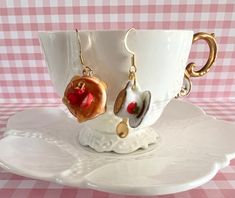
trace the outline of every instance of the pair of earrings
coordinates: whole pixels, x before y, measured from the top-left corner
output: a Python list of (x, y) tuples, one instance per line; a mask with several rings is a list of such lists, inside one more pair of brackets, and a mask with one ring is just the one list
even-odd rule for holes
[[(73, 77), (67, 86), (64, 93), (63, 102), (67, 107), (72, 114), (77, 118), (78, 122), (84, 122), (88, 120), (93, 119), (98, 116), (102, 114), (106, 111), (107, 93), (106, 94), (107, 87), (106, 83), (98, 78), (94, 76), (93, 71), (90, 66), (85, 65), (82, 54), (81, 40), (77, 30), (76, 29), (76, 33), (80, 48), (80, 60), (82, 67), (82, 75), (77, 75)], [(116, 99), (113, 110), (115, 115), (122, 118), (122, 121), (117, 125), (116, 130), (118, 137), (124, 138), (128, 135), (129, 129), (128, 125), (132, 128), (135, 128), (139, 126), (143, 120), (144, 116), (147, 112), (149, 108), (151, 99), (151, 95), (150, 91), (146, 91), (142, 92), (139, 87), (137, 81), (136, 73), (137, 69), (135, 61), (135, 56), (134, 52), (130, 50), (127, 44), (127, 40), (129, 33), (136, 29), (132, 28), (127, 31), (125, 36), (124, 43), (127, 50), (131, 55), (131, 65), (129, 69), (128, 81), (124, 89), (121, 90)]]

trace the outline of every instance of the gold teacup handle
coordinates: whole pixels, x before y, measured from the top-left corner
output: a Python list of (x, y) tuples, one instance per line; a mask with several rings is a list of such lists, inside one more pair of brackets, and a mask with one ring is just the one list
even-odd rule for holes
[(202, 32), (201, 32), (194, 34), (193, 39), (193, 43), (201, 39), (206, 41), (210, 49), (209, 57), (205, 65), (199, 70), (197, 71), (193, 69), (197, 66), (196, 65), (194, 62), (189, 63), (186, 68), (186, 70), (190, 77), (200, 77), (204, 75), (209, 72), (210, 69), (216, 58), (217, 52), (217, 46), (214, 33), (210, 34)]
[(189, 94), (191, 90), (192, 83), (191, 82), (190, 77), (199, 77), (203, 76), (207, 73), (208, 73), (216, 58), (217, 54), (217, 46), (214, 33), (208, 34), (209, 33), (200, 32), (194, 34), (192, 43), (193, 43), (201, 39), (206, 41), (208, 45), (210, 50), (209, 55), (209, 57), (206, 63), (201, 69), (195, 71), (196, 65), (194, 62), (189, 63), (186, 67), (183, 86), (180, 92), (176, 97), (185, 96)]

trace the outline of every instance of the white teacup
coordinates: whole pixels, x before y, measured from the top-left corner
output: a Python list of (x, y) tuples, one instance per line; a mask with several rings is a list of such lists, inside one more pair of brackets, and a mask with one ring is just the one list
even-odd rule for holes
[[(181, 91), (184, 78), (189, 79), (189, 77), (198, 77), (207, 73), (215, 59), (217, 50), (214, 35), (205, 33), (198, 33), (194, 35), (192, 31), (182, 30), (137, 30), (130, 33), (127, 43), (130, 49), (135, 52), (137, 69), (137, 81), (140, 88), (151, 92), (151, 103), (149, 111), (142, 123), (140, 127), (131, 131), (127, 138), (123, 139), (118, 138), (115, 133), (116, 126), (120, 120), (113, 114), (113, 105), (118, 93), (125, 85), (128, 79), (128, 72), (131, 65), (131, 56), (124, 46), (124, 38), (127, 31), (83, 31), (79, 32), (82, 48), (83, 56), (85, 64), (90, 66), (93, 70), (94, 74), (104, 81), (108, 84), (107, 94), (108, 98), (107, 105), (107, 112), (93, 120), (86, 122), (86, 127), (80, 133), (79, 139), (81, 144), (90, 146), (99, 152), (104, 151), (114, 151), (120, 153), (126, 153), (131, 152), (141, 147), (146, 147), (150, 144), (156, 142), (158, 138), (157, 133), (152, 130), (150, 126), (157, 121), (167, 103)], [(51, 79), (58, 94), (62, 98), (66, 87), (70, 80), (73, 76), (82, 73), (82, 69), (79, 57), (79, 43), (77, 39), (75, 30), (70, 32), (43, 32), (39, 33), (40, 40), (49, 70)], [(206, 65), (198, 71), (194, 70), (195, 64), (192, 63), (186, 66), (192, 43), (199, 39), (203, 39), (209, 44), (210, 50), (210, 54)], [(113, 145), (116, 145), (115, 149)]]

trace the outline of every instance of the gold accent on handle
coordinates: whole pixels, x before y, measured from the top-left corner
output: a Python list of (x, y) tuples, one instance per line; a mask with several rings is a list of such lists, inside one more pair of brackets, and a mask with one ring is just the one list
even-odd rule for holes
[(217, 54), (217, 46), (214, 33), (208, 34), (209, 33), (200, 32), (195, 34), (194, 33), (193, 39), (193, 43), (201, 39), (206, 41), (208, 45), (210, 50), (209, 57), (205, 65), (200, 69), (196, 71), (195, 69), (196, 65), (194, 62), (189, 63), (186, 68), (186, 72), (188, 73), (190, 77), (200, 77), (204, 75), (209, 72), (210, 69), (216, 58)]
[(209, 34), (204, 32), (194, 33), (192, 44), (193, 43), (201, 39), (206, 41), (208, 45), (210, 50), (208, 59), (206, 63), (201, 69), (195, 71), (196, 65), (194, 62), (189, 63), (186, 67), (184, 77), (184, 82), (186, 82), (186, 84), (183, 83), (183, 85), (180, 92), (174, 97), (176, 98), (183, 97), (189, 95), (192, 85), (190, 78), (191, 77), (200, 77), (208, 73), (212, 65), (215, 61), (217, 54), (217, 46), (214, 33)]
[(186, 72), (185, 71), (184, 77), (183, 84), (180, 91), (175, 97), (176, 99), (180, 97), (188, 96), (191, 91), (192, 85), (192, 83), (189, 77), (189, 74)]

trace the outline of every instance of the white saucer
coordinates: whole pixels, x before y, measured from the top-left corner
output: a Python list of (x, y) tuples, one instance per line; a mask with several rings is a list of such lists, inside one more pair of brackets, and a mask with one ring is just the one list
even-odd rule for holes
[(155, 147), (153, 146), (146, 150), (141, 150), (127, 155), (123, 155), (112, 153), (97, 153), (89, 148), (80, 146), (77, 141), (78, 132), (81, 130), (82, 125), (78, 125), (77, 122), (67, 117), (61, 109), (57, 108), (40, 108), (28, 110), (17, 113), (9, 119), (5, 137), (0, 140), (0, 161), (2, 167), (14, 173), (34, 178), (60, 183), (65, 185), (83, 188), (87, 188), (122, 194), (137, 195), (157, 195), (174, 193), (191, 189), (203, 184), (208, 181), (222, 168), (228, 165), (230, 160), (235, 157), (235, 125), (224, 121), (220, 121), (206, 115), (197, 107), (186, 102), (173, 100), (166, 108), (163, 114), (154, 127), (161, 136), (161, 141), (159, 145)]

